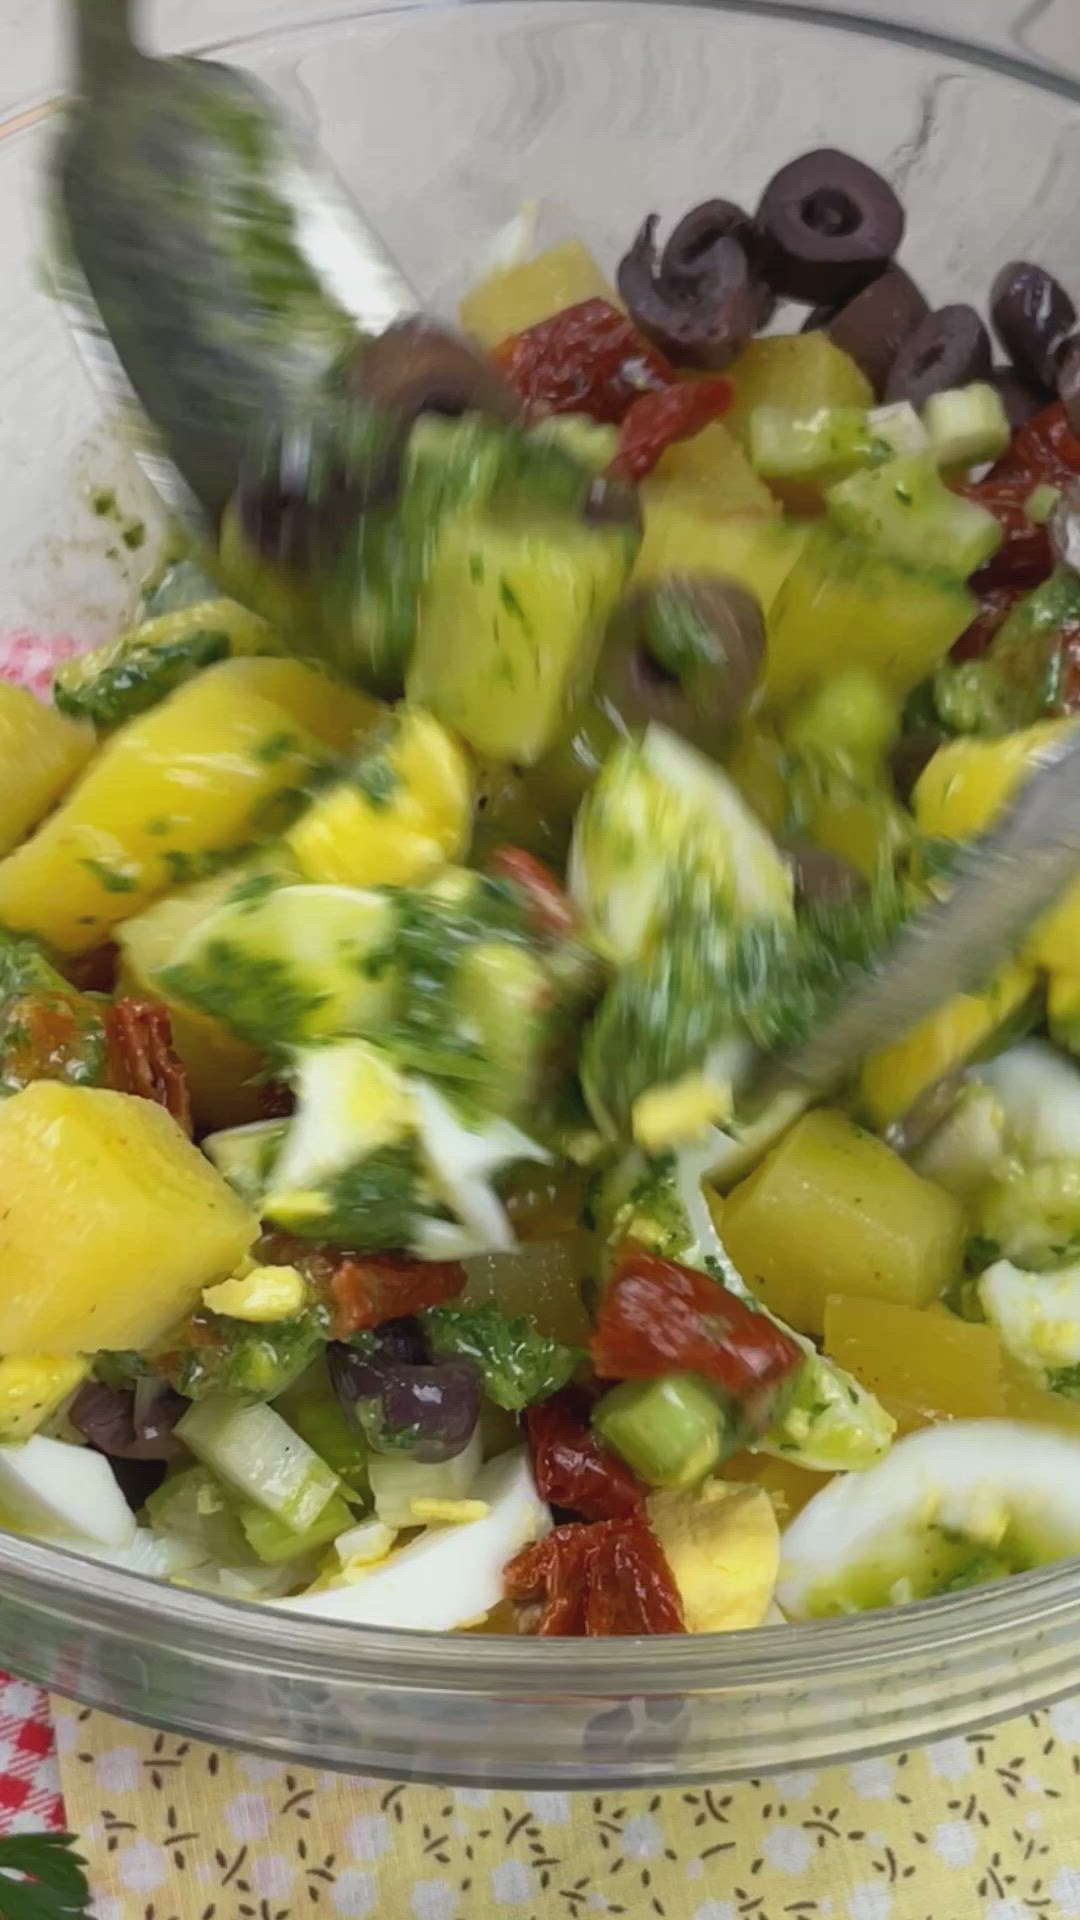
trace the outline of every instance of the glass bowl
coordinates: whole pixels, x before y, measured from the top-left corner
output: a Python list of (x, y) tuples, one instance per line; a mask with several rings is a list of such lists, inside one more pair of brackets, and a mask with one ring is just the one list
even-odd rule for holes
[[(796, 4), (682, 6), (492, 0), (464, 7), (344, 11), (214, 49), (273, 82), (312, 118), (334, 163), (368, 208), (423, 296), (444, 307), (478, 267), (485, 242), (530, 199), (553, 204), (610, 267), (647, 210), (670, 217), (714, 193), (753, 203), (774, 167), (797, 152), (828, 143), (857, 150), (893, 178), (909, 209), (904, 259), (936, 299), (984, 302), (995, 267), (1016, 255), (1038, 258), (1080, 290), (1080, 232), (1074, 214), (1080, 163), (1080, 85), (1073, 76), (912, 28)], [(173, 1590), (43, 1546), (0, 1537), (0, 1663), (63, 1693), (158, 1726), (339, 1769), (445, 1781), (580, 1785), (718, 1779), (860, 1755), (941, 1736), (1052, 1700), (1080, 1682), (1080, 1565), (1074, 1562), (968, 1594), (850, 1620), (713, 1637), (574, 1643), (346, 1629)], [(7, 261), (0, 289), (0, 469), (8, 482), (0, 530), (0, 650), (22, 631), (94, 643), (117, 628), (148, 561), (120, 537), (135, 517), (160, 528), (131, 465), (102, 422), (39, 270), (40, 228), (31, 218), (51, 129), (47, 104), (12, 114), (0, 128), (0, 225)], [(87, 496), (113, 492), (117, 510), (103, 522)]]

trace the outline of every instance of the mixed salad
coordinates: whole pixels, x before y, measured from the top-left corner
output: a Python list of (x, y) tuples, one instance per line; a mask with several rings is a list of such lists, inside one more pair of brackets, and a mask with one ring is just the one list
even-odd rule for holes
[[(922, 903), (948, 889), (952, 849), (987, 826), (1038, 750), (1080, 707), (1080, 329), (1065, 289), (1030, 262), (1004, 267), (989, 301), (1006, 366), (971, 307), (932, 309), (896, 259), (905, 219), (889, 184), (851, 156), (821, 151), (782, 169), (752, 216), (722, 199), (692, 209), (660, 249), (651, 215), (609, 282), (578, 241), (504, 263), (464, 299), (461, 335), (416, 321), (350, 344), (308, 417), (267, 437), (223, 519), (219, 552), (177, 557), (149, 583), (130, 631), (58, 669), (52, 705), (0, 684), (0, 1516), (7, 1527), (167, 1581), (359, 1625), (577, 1635), (717, 1631), (871, 1608), (973, 1586), (1080, 1550), (1080, 883), (1005, 965), (871, 1056), (831, 1106), (752, 1098), (757, 1067), (802, 1039)], [(811, 308), (800, 331), (771, 331), (778, 302)]]

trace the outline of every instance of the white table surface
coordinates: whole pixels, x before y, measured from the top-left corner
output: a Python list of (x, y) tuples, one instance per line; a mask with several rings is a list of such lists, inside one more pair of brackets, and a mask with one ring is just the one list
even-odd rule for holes
[[(817, 0), (825, 9), (887, 19), (901, 17), (907, 26), (968, 38), (1020, 56), (1070, 70), (1080, 76), (1080, 0), (860, 0)], [(356, 0), (143, 0), (149, 41), (169, 49), (223, 40), (281, 22), (334, 17), (354, 10)], [(0, 0), (0, 111), (55, 91), (64, 82), (63, 30), (64, 0)], [(371, 12), (401, 0), (366, 0)]]

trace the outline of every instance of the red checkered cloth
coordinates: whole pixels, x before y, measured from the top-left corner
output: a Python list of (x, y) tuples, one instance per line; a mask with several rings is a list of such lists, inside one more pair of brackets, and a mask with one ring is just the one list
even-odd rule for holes
[[(0, 1833), (64, 1829), (64, 1812), (48, 1696), (37, 1687), (0, 1672)], [(44, 698), (49, 694), (55, 666), (82, 650), (79, 642), (70, 635), (42, 635), (22, 629), (0, 632), (0, 677), (27, 687)]]
[(0, 1672), (0, 1834), (63, 1829), (65, 1821), (48, 1695), (33, 1685)]

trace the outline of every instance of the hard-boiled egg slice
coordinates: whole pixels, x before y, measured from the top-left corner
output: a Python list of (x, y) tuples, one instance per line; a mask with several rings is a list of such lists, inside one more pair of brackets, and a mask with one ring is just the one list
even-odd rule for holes
[(1080, 1439), (1018, 1422), (982, 1420), (947, 1424), (915, 1433), (900, 1441), (880, 1464), (866, 1471), (837, 1478), (813, 1498), (783, 1535), (777, 1600), (788, 1618), (802, 1619), (889, 1606), (1020, 1571), (1080, 1552)]
[(764, 1489), (713, 1479), (695, 1489), (658, 1491), (649, 1497), (646, 1508), (649, 1525), (659, 1541), (680, 1594), (687, 1632), (719, 1632), (763, 1624), (771, 1607), (779, 1563), (779, 1531), (773, 1505)]
[(353, 1585), (300, 1595), (278, 1603), (292, 1609), (359, 1625), (447, 1631), (479, 1621), (502, 1599), (505, 1564), (523, 1547), (549, 1531), (550, 1511), (537, 1493), (526, 1449), (520, 1448), (487, 1463), (478, 1476), (472, 1491), (488, 1510), (482, 1519), (432, 1527), (379, 1563)]
[(24, 1445), (0, 1447), (0, 1523), (19, 1533), (74, 1542), (78, 1539), (109, 1548), (128, 1548), (135, 1537), (135, 1521), (106, 1458), (100, 1453), (35, 1434)]
[(1007, 1351), (1023, 1365), (1047, 1373), (1080, 1365), (1080, 1264), (1038, 1273), (1026, 1271), (1007, 1260), (1000, 1260), (984, 1271), (978, 1283), (978, 1296), (987, 1320), (996, 1328)]

